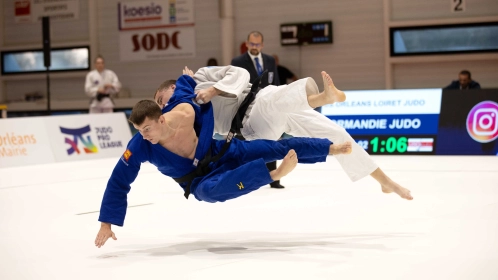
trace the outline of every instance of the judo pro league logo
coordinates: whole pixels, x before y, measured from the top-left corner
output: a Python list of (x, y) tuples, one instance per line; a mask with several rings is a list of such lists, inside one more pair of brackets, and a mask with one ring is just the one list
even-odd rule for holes
[(494, 102), (490, 101), (483, 101), (474, 106), (469, 113), (467, 117), (466, 125), (469, 135), (476, 141), (482, 143), (487, 143), (493, 141), (498, 138), (498, 104)]
[(90, 128), (90, 124), (86, 126), (81, 128), (74, 129), (61, 127), (60, 128), (61, 133), (66, 134), (73, 137), (71, 138), (65, 137), (65, 143), (69, 144), (71, 147), (67, 149), (68, 156), (74, 153), (80, 154), (80, 151), (78, 147), (78, 140), (84, 145), (83, 150), (87, 153), (96, 153), (98, 150), (96, 146), (93, 143), (89, 135), (86, 136), (86, 140), (84, 134), (89, 133), (91, 129)]
[[(69, 136), (65, 138), (65, 143), (69, 144), (71, 147), (67, 149), (68, 156), (75, 153), (80, 154), (80, 150), (78, 147), (79, 141), (84, 145), (83, 149), (87, 154), (96, 153), (98, 152), (98, 148), (92, 141), (91, 136), (86, 134), (91, 133), (91, 129), (90, 125), (88, 125), (83, 127), (74, 129), (70, 128), (60, 127), (60, 132)], [(101, 127), (94, 127), (96, 136), (100, 150), (110, 149), (117, 148), (121, 148), (124, 146), (120, 140), (113, 140), (113, 128), (110, 126), (103, 126)]]

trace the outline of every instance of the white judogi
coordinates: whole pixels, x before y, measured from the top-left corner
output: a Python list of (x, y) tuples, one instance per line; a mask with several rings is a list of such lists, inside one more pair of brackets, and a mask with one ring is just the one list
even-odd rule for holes
[(99, 102), (96, 98), (97, 92), (99, 88), (103, 88), (107, 84), (111, 84), (115, 89), (109, 89), (105, 92), (112, 96), (116, 94), (121, 89), (121, 85), (116, 74), (111, 70), (105, 69), (101, 73), (96, 70), (90, 71), (86, 76), (85, 87), (85, 91), (88, 97), (92, 98), (90, 106), (90, 113), (97, 112), (112, 112), (114, 105), (110, 98), (104, 98)]
[[(352, 142), (352, 153), (348, 155), (339, 155), (335, 156), (351, 180), (356, 181), (370, 174), (378, 167), (365, 150), (357, 144), (345, 129), (310, 107), (307, 101), (306, 89), (307, 77), (287, 85), (277, 86), (267, 86), (259, 91), (254, 102), (250, 106), (243, 121), (244, 126), (240, 133), (248, 140), (263, 139), (278, 140), (284, 132), (296, 137), (303, 137), (326, 138), (335, 143)], [(222, 67), (205, 67), (198, 70), (194, 75), (194, 79), (197, 83), (196, 90), (208, 88), (212, 86), (223, 92), (211, 100), (213, 105), (215, 121), (215, 132), (224, 135), (228, 134), (232, 120), (237, 110), (252, 86), (249, 82), (249, 73), (245, 69), (233, 66), (226, 66)]]

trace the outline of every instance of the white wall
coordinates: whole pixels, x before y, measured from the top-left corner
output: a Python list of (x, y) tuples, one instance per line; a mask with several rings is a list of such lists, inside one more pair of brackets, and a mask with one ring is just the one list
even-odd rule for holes
[[(249, 31), (260, 30), (265, 36), (264, 52), (269, 54), (278, 53), (281, 63), (301, 77), (310, 76), (320, 82), (320, 70), (326, 70), (331, 74), (337, 86), (343, 89), (386, 89), (391, 77), (393, 88), (411, 88), (442, 87), (457, 77), (457, 73), (464, 68), (470, 70), (475, 78), (483, 87), (498, 88), (498, 59), (485, 60), (453, 55), (451, 61), (426, 61), (398, 63), (386, 56), (385, 36), (387, 25), (403, 24), (408, 21), (413, 24), (422, 24), (426, 22), (442, 22), (449, 20), (457, 22), (482, 18), (498, 17), (498, 0), (467, 0), (465, 13), (455, 14), (450, 11), (451, 0), (365, 0), (343, 1), (317, 0), (311, 1), (285, 0), (233, 0), (235, 19), (234, 54), (239, 55), (239, 46), (245, 39)], [(117, 0), (80, 0), (80, 19), (69, 22), (52, 22), (52, 47), (96, 42), (96, 47), (92, 49), (92, 59), (98, 52), (105, 57), (107, 67), (115, 71), (125, 87), (130, 89), (132, 97), (149, 98), (156, 88), (164, 79), (177, 78), (185, 65), (194, 69), (205, 65), (208, 58), (214, 57), (221, 61), (221, 43), (219, 11), (219, 0), (195, 1), (196, 57), (191, 59), (159, 60), (155, 62), (121, 62), (119, 58), (119, 33), (117, 25)], [(333, 20), (333, 43), (329, 45), (293, 47), (280, 47), (279, 29), (280, 23), (311, 21)], [(13, 16), (13, 0), (4, 0), (2, 4), (1, 49), (41, 48), (41, 24), (15, 24)], [(1, 77), (0, 101), (20, 99), (27, 92), (39, 90), (45, 92), (44, 74), (19, 77)], [(68, 75), (53, 74), (51, 96), (56, 99), (86, 99), (83, 90), (85, 72)], [(96, 36), (92, 37), (90, 20), (96, 24)], [(97, 9), (93, 12), (89, 7), (92, 2)]]

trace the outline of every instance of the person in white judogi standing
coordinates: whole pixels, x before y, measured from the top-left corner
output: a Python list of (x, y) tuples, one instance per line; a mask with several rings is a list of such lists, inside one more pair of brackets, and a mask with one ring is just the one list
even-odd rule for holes
[[(316, 83), (312, 77), (304, 78), (287, 85), (275, 86), (269, 85), (258, 92), (255, 99), (249, 107), (242, 122), (243, 126), (241, 133), (246, 140), (262, 139), (277, 140), (284, 132), (295, 137), (304, 137), (325, 138), (335, 143), (352, 142), (352, 153), (346, 156), (340, 155), (335, 156), (343, 169), (353, 182), (361, 179), (369, 175), (380, 183), (382, 191), (386, 193), (394, 192), (404, 198), (409, 200), (413, 199), (408, 189), (404, 188), (387, 176), (363, 148), (358, 145), (346, 130), (325, 116), (313, 109), (315, 107), (345, 101), (346, 97), (344, 93), (336, 88), (327, 72), (321, 71), (325, 90), (320, 92)], [(232, 66), (205, 67), (198, 70), (195, 74), (185, 66), (183, 73), (193, 77), (197, 84), (195, 91), (197, 95), (196, 100), (200, 105), (212, 101), (215, 120), (215, 127), (214, 132), (223, 135), (227, 135), (230, 129), (232, 120), (244, 98), (250, 92), (249, 73), (243, 68)], [(175, 89), (175, 80), (169, 80), (160, 85), (154, 96), (156, 103), (162, 108), (167, 104)]]
[(100, 55), (95, 58), (95, 69), (91, 71), (86, 75), (85, 88), (85, 92), (91, 99), (89, 112), (90, 114), (99, 113), (113, 113), (114, 104), (111, 98), (121, 90), (121, 84), (116, 74), (111, 70), (105, 68), (104, 59)]

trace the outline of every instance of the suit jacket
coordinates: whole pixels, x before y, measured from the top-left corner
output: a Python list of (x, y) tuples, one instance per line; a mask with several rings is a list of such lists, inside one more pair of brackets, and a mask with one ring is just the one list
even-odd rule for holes
[[(452, 83), (443, 89), (455, 89), (459, 90), (460, 88), (460, 84), (458, 80), (454, 80), (456, 81), (452, 81)], [(474, 81), (471, 81), (468, 87), (470, 89), (481, 89), (480, 84)]]
[[(273, 57), (262, 53), (263, 63), (263, 70), (268, 70), (268, 74), (264, 77), (261, 82), (260, 87), (263, 88), (270, 84), (278, 86), (280, 83), (277, 69), (275, 61)], [(250, 74), (250, 82), (253, 83), (258, 76), (257, 71), (251, 58), (247, 52), (243, 54), (232, 59), (231, 65), (240, 67), (246, 69)]]

